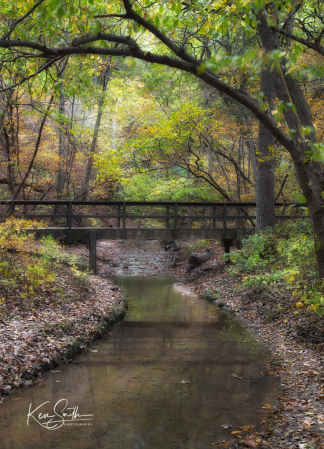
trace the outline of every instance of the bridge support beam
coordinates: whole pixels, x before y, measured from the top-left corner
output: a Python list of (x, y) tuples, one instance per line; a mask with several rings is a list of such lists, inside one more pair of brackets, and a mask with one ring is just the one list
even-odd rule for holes
[(223, 238), (221, 241), (223, 248), (224, 246), (225, 259), (225, 263), (229, 263), (230, 261), (230, 247), (233, 246), (233, 240), (235, 239)]
[(89, 269), (94, 273), (92, 274), (96, 274), (96, 231), (90, 231), (89, 234)]
[(236, 249), (241, 250), (243, 246), (242, 241), (242, 240), (244, 236), (244, 232), (241, 230), (237, 230)]

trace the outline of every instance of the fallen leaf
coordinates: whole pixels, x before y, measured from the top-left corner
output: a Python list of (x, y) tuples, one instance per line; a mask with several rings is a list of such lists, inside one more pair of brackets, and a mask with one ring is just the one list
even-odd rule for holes
[(243, 378), (236, 375), (237, 374), (232, 374), (233, 377), (240, 379), (241, 379)]

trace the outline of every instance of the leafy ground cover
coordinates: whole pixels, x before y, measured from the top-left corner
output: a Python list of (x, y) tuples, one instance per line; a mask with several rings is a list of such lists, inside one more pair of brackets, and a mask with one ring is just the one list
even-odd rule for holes
[[(324, 360), (322, 332), (324, 321), (322, 314), (321, 287), (317, 279), (312, 252), (307, 250), (312, 238), (307, 223), (298, 225), (289, 224), (259, 238), (262, 244), (257, 248), (255, 236), (246, 242), (243, 252), (232, 253), (232, 264), (225, 264), (223, 250), (219, 245), (210, 242), (205, 246), (212, 250), (213, 258), (187, 275), (188, 245), (181, 251), (178, 257), (176, 273), (185, 283), (198, 293), (234, 314), (252, 329), (257, 338), (269, 349), (273, 356), (265, 375), (273, 373), (281, 377), (282, 391), (274, 405), (265, 404), (260, 413), (262, 417), (262, 428), (228, 429), (232, 440), (227, 442), (215, 441), (212, 447), (241, 448), (245, 447), (260, 448), (317, 449), (324, 448), (324, 383), (323, 368)], [(191, 245), (192, 252), (202, 252), (199, 243), (197, 247)], [(281, 271), (280, 281), (272, 275)]]
[(122, 291), (108, 280), (98, 276), (90, 276), (85, 269), (86, 261), (69, 250), (63, 249), (50, 238), (36, 243), (32, 235), (27, 235), (24, 230), (30, 223), (17, 220), (0, 225), (0, 282), (1, 286), (0, 323), (0, 393), (10, 393), (13, 389), (30, 386), (37, 381), (44, 370), (66, 361), (76, 352), (84, 348), (106, 329), (111, 323), (125, 312), (125, 303)]

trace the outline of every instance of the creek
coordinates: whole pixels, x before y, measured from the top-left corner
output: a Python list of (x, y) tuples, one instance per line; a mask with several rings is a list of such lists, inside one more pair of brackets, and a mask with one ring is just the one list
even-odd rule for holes
[[(158, 272), (165, 261), (166, 255), (150, 245), (137, 245), (132, 247), (131, 258), (125, 253), (128, 262), (127, 270), (116, 267), (113, 281), (124, 288), (128, 295), (129, 307), (126, 317), (89, 351), (74, 358), (72, 365), (56, 368), (59, 372), (47, 374), (42, 384), (25, 390), (0, 405), (0, 449), (50, 449), (204, 449), (217, 440), (228, 440), (231, 436), (230, 432), (246, 425), (259, 426), (263, 415), (258, 412), (265, 403), (273, 403), (279, 388), (279, 380), (272, 375), (262, 375), (270, 356), (247, 329), (231, 315), (193, 294), (168, 274)], [(67, 412), (72, 416), (62, 417)]]

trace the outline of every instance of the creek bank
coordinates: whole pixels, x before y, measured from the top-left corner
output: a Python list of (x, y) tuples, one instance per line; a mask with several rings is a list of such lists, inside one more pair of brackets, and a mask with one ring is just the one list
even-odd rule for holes
[(210, 261), (186, 274), (189, 254), (185, 245), (178, 256), (176, 267), (169, 269), (186, 285), (194, 291), (229, 311), (251, 328), (257, 339), (274, 355), (264, 375), (273, 373), (281, 377), (282, 392), (274, 407), (265, 404), (260, 412), (264, 414), (261, 429), (235, 429), (230, 442), (215, 442), (213, 447), (240, 448), (244, 447), (281, 449), (324, 449), (324, 365), (323, 340), (318, 338), (324, 320), (304, 310), (297, 311), (290, 290), (277, 291), (273, 287), (262, 290), (239, 290), (240, 279), (228, 276), (222, 250), (219, 245), (211, 245), (212, 257)]
[[(62, 264), (59, 269), (52, 287), (46, 287), (39, 286), (33, 298), (21, 298), (19, 288), (3, 290), (4, 299), (1, 304), (0, 315), (0, 395), (5, 395), (41, 382), (41, 375), (46, 371), (64, 363), (70, 362), (73, 355), (85, 349), (111, 326), (125, 314), (127, 305), (122, 289), (114, 285), (106, 276), (106, 270), (102, 263), (99, 269), (99, 275), (95, 276), (85, 274), (78, 278), (70, 267)], [(80, 253), (79, 248), (66, 248), (67, 252)], [(5, 396), (1, 396), (0, 403), (5, 400)]]

